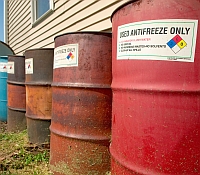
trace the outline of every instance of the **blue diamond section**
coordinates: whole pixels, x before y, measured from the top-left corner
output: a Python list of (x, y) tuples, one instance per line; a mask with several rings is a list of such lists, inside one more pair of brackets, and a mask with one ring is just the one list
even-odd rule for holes
[(173, 48), (176, 44), (176, 42), (172, 39), (166, 44), (171, 48)]
[(65, 58), (69, 59), (71, 57), (69, 55)]

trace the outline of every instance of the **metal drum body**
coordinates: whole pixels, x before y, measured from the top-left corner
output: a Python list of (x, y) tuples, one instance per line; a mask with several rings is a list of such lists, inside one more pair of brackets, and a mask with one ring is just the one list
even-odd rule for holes
[[(112, 98), (111, 87), (110, 87), (112, 78), (111, 73), (111, 34), (94, 32), (77, 32), (55, 37), (55, 46), (54, 65), (52, 89), (52, 120), (50, 129), (51, 131), (50, 156), (50, 162), (52, 171), (57, 175), (62, 174), (84, 175), (87, 174), (104, 174), (108, 171), (110, 171), (110, 161), (109, 148), (111, 129), (111, 106)], [(78, 56), (78, 66), (61, 67), (55, 68), (56, 55), (59, 51), (60, 47), (61, 46), (71, 44), (77, 44), (78, 48), (73, 54)], [(70, 51), (64, 47), (67, 50), (66, 59)]]
[(42, 49), (33, 49), (25, 51), (25, 65), (26, 73), (25, 77), (26, 93), (26, 110), (27, 126), (29, 141), (36, 144), (49, 144), (50, 138), (50, 133), (49, 128), (51, 121), (51, 107), (52, 97), (51, 86), (53, 74), (53, 49), (49, 48)]
[[(119, 44), (117, 40), (119, 26), (140, 21), (156, 20), (161, 19), (200, 19), (200, 0), (195, 0), (187, 1), (181, 0), (177, 1), (169, 0), (154, 0), (150, 1), (146, 0), (140, 1), (130, 2), (119, 8), (112, 15), (113, 36), (112, 55), (113, 60), (112, 67), (113, 76), (112, 87), (113, 92), (112, 119), (112, 140), (110, 150), (112, 156), (111, 171), (112, 175), (131, 175), (135, 174), (140, 175), (200, 175), (200, 148), (200, 85), (199, 81), (200, 69), (200, 31), (197, 32), (195, 57), (193, 62), (169, 61), (128, 59), (122, 60), (117, 59), (117, 45)], [(198, 31), (200, 26), (198, 23)]]
[(8, 60), (7, 56), (1, 56), (0, 59), (0, 121), (7, 121), (7, 64)]
[(26, 129), (26, 119), (25, 115), (26, 107), (26, 97), (25, 78), (25, 57), (23, 56), (9, 55), (8, 58), (8, 66), (7, 64), (8, 70), (7, 88), (8, 98), (8, 118), (7, 123), (8, 131), (13, 132), (21, 131)]

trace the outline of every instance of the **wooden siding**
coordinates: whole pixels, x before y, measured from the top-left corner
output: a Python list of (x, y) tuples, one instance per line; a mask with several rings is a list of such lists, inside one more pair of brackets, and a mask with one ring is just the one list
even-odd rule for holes
[(54, 47), (54, 37), (64, 33), (78, 31), (102, 31), (111, 30), (112, 25), (110, 19), (111, 14), (115, 9), (128, 0), (54, 0), (54, 12), (49, 16), (39, 23), (33, 26), (31, 22), (32, 19), (31, 14), (31, 4), (30, 0), (8, 0), (7, 9), (7, 13), (8, 19), (7, 23), (8, 29), (7, 28), (8, 37), (7, 35), (8, 40), (7, 42), (16, 54), (23, 54), (25, 50), (35, 48), (50, 47)]

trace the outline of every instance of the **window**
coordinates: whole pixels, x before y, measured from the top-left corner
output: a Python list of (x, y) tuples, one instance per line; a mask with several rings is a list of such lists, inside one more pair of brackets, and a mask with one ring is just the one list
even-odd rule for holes
[(53, 11), (53, 0), (31, 0), (32, 12), (32, 23), (33, 25), (38, 23), (39, 22), (40, 22), (50, 15)]

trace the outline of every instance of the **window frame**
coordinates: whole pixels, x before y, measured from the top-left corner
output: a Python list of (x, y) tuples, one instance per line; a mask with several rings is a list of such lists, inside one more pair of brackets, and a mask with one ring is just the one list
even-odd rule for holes
[(36, 4), (36, 0), (31, 0), (31, 9), (32, 25), (33, 27), (38, 24), (40, 23), (49, 16), (53, 13), (54, 9), (54, 0), (49, 0), (49, 4), (50, 2), (49, 7), (50, 7), (48, 11), (46, 11), (43, 15), (38, 18), (36, 18), (36, 8), (37, 8)]

